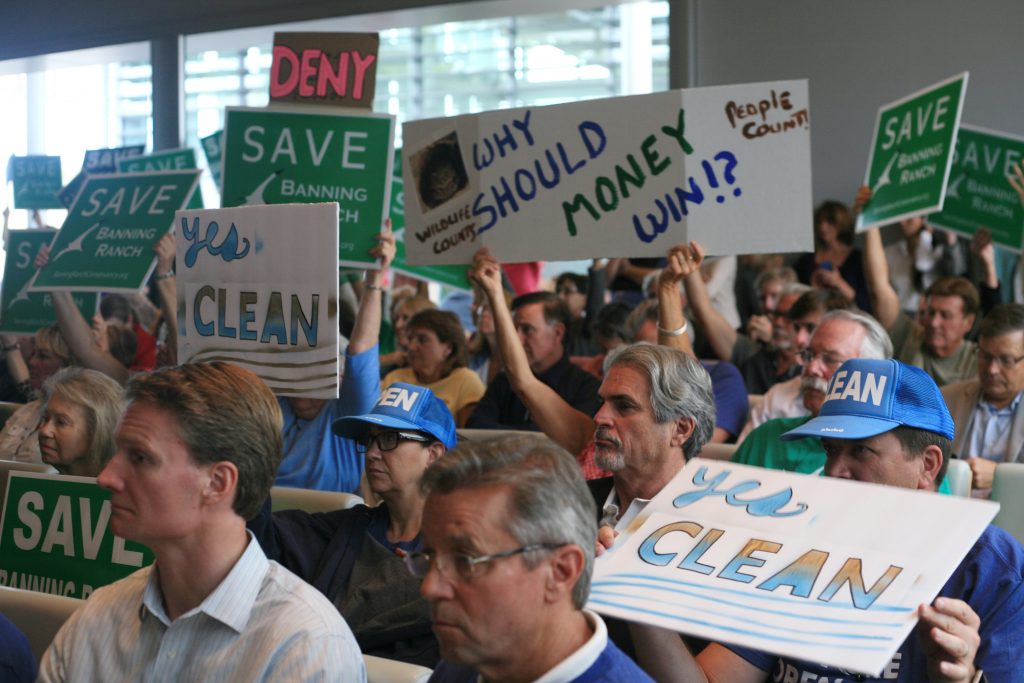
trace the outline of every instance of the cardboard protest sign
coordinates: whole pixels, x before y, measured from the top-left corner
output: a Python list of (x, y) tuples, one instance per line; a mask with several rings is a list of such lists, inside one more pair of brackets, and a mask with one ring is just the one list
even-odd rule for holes
[(960, 125), (950, 177), (942, 212), (929, 214), (928, 222), (970, 236), (981, 226), (990, 229), (995, 243), (1020, 252), (1024, 243), (1024, 213), (1020, 199), (1007, 180), (1013, 168), (1024, 156), (1024, 137), (1017, 136), (967, 125)]
[(596, 563), (589, 606), (602, 614), (651, 624), (709, 639), (877, 676), (886, 667), (900, 668), (892, 656), (915, 626), (917, 605), (931, 602), (999, 509), (994, 503), (871, 484), (803, 475), (698, 458), (693, 460), (658, 494)]
[(214, 182), (219, 192), (222, 191), (221, 176), (222, 178), (222, 154), (223, 130), (222, 130), (200, 139), (203, 151)]
[(392, 269), (407, 276), (422, 280), (438, 282), (449, 287), (469, 291), (472, 287), (467, 274), (467, 268), (463, 266), (429, 265), (423, 266), (413, 266), (408, 264), (406, 257), (405, 239), (406, 233), (405, 228), (404, 185), (400, 167), (401, 163), (400, 150), (395, 150), (395, 172), (393, 176), (390, 196), (391, 198), (389, 214), (392, 222), (392, 228), (396, 236), (396, 255), (392, 263)]
[(9, 161), (7, 175), (9, 180), (13, 181), (14, 195), (14, 209), (40, 209), (65, 208), (56, 195), (62, 187), (60, 156), (29, 155), (31, 156), (12, 156)]
[(812, 244), (809, 110), (806, 81), (788, 81), (673, 91), (549, 106), (505, 110), (452, 118), (408, 122), (403, 125), (403, 171), (406, 187), (406, 226), (415, 239), (408, 240), (409, 260), (415, 264), (469, 263), (475, 250), (486, 244), (501, 262), (663, 255), (673, 245), (696, 238), (711, 254), (724, 254), (811, 250)]
[[(145, 155), (121, 159), (117, 163), (117, 171), (121, 173), (132, 173), (175, 170), (198, 169), (195, 152), (192, 148), (181, 148), (172, 150), (165, 150)], [(200, 191), (195, 191), (186, 208), (192, 209), (203, 208), (202, 196)]]
[(117, 173), (117, 162), (124, 158), (142, 155), (145, 149), (145, 145), (134, 145), (118, 148), (110, 148), (90, 150), (86, 151), (81, 171), (58, 193), (58, 197), (64, 207), (70, 207), (81, 188), (83, 182), (88, 174)]
[(393, 141), (394, 116), (374, 114), (356, 115), (259, 109), (227, 108), (225, 125), (222, 206), (292, 203), (337, 202), (340, 207), (339, 264), (373, 268), (378, 265), (369, 255), (388, 211)]
[(184, 170), (88, 176), (50, 250), (49, 261), (36, 278), (32, 291), (66, 289), (86, 291), (112, 291), (137, 292), (144, 286), (155, 264), (154, 246), (172, 227), (175, 212), (186, 205), (198, 182), (199, 170)]
[(858, 218), (858, 230), (936, 211), (942, 207), (969, 75), (965, 72), (957, 76), (916, 92), (879, 108), (864, 184), (872, 189), (872, 197)]
[(178, 361), (230, 360), (257, 373), (277, 395), (336, 399), (338, 392), (338, 282), (336, 244), (338, 238), (337, 205), (333, 203), (261, 206), (213, 210), (181, 211), (176, 215), (177, 277), (179, 322)]
[[(35, 268), (34, 260), (41, 247), (51, 243), (57, 231), (46, 229), (12, 230), (8, 232), (5, 267), (0, 298), (0, 333), (11, 334), (33, 334), (40, 328), (56, 323), (56, 315), (49, 292), (30, 292), (39, 271)], [(84, 318), (89, 321), (98, 309), (98, 297), (97, 293), (73, 292), (73, 300)]]
[(273, 54), (270, 79), (270, 97), (272, 102), (322, 104), (370, 109), (374, 98), (379, 37), (376, 33), (286, 33), (276, 32), (274, 36)]
[(98, 486), (94, 478), (11, 471), (0, 526), (0, 585), (34, 591), (85, 599), (97, 588), (116, 581), (153, 562), (153, 555), (146, 547), (115, 535), (110, 526), (111, 511), (110, 492)]

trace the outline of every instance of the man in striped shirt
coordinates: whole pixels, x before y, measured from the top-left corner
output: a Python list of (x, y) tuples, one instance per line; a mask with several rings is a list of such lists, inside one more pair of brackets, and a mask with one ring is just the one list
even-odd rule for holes
[(316, 590), (273, 561), (269, 561), (245, 527), (245, 518), (254, 515), (267, 495), (282, 454), (281, 413), (273, 394), (254, 373), (226, 363), (186, 364), (136, 377), (127, 388), (128, 406), (117, 428), (117, 453), (97, 478), (100, 485), (111, 491), (110, 524), (116, 535), (145, 544), (154, 552), (155, 564), (97, 591), (66, 623), (41, 661), (39, 680), (254, 681), (306, 680), (365, 681), (365, 670), (354, 637), (336, 609)]

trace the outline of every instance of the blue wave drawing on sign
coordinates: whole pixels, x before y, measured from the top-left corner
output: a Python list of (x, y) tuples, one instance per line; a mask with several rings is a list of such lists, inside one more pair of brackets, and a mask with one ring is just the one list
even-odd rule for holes
[[(629, 597), (635, 593), (622, 593), (607, 589), (606, 586), (619, 585), (630, 588), (646, 588), (658, 591), (666, 591), (676, 595), (698, 598), (719, 604), (765, 614), (782, 616), (797, 619), (803, 619), (815, 622), (864, 626), (864, 619), (845, 619), (821, 616), (807, 616), (796, 614), (790, 611), (755, 607), (740, 602), (708, 597), (703, 591), (688, 591), (676, 590), (672, 591), (658, 586), (651, 586), (630, 582), (610, 582), (592, 589), (592, 594)], [(903, 622), (872, 622), (872, 625), (882, 628), (899, 628)], [(686, 608), (696, 611), (703, 611), (689, 603)]]
[[(712, 628), (725, 632), (755, 637), (761, 639), (776, 642), (797, 645), (820, 647), (826, 645), (812, 640), (802, 639), (766, 634), (762, 628), (757, 630), (724, 626), (697, 619), (671, 614), (657, 610), (641, 608), (631, 604), (622, 604), (605, 600), (596, 599), (592, 596), (589, 601), (594, 604), (621, 608), (667, 619), (678, 623), (695, 625)], [(891, 649), (888, 645), (888, 638), (886, 642), (875, 645), (861, 644), (857, 642), (844, 642), (843, 647), (850, 650), (873, 652), (887, 652)], [(860, 637), (850, 634), (842, 639), (855, 641)]]

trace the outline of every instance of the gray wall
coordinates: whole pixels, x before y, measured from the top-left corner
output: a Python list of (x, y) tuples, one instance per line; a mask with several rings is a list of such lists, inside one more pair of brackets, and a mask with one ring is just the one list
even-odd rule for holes
[(815, 202), (831, 197), (849, 202), (863, 179), (878, 106), (962, 71), (970, 72), (962, 121), (968, 123), (1024, 135), (1024, 7), (1022, 0), (985, 0), (977, 3), (946, 0), (693, 0), (696, 10), (696, 44), (691, 46), (690, 59), (695, 62), (697, 86), (796, 78), (809, 78), (812, 130), (812, 156)]

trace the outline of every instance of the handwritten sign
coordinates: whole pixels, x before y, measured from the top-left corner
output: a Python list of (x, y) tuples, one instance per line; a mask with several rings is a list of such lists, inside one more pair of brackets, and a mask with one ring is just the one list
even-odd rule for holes
[(177, 274), (179, 325), (178, 355), (180, 361), (230, 360), (257, 373), (277, 395), (336, 399), (338, 387), (338, 280), (335, 253), (338, 236), (337, 205), (333, 203), (282, 205), (177, 212)]
[(0, 585), (52, 594), (85, 599), (97, 588), (114, 582), (153, 562), (153, 555), (146, 547), (115, 535), (110, 527), (110, 492), (96, 485), (94, 478), (43, 474), (13, 471), (10, 475), (0, 526)]
[(222, 203), (224, 207), (265, 204), (338, 202), (340, 231), (337, 264), (363, 267), (378, 267), (368, 254), (388, 212), (394, 120), (393, 116), (376, 114), (354, 115), (257, 109), (227, 108), (226, 115)]
[(420, 280), (438, 282), (452, 288), (468, 291), (472, 289), (465, 266), (432, 265), (414, 266), (408, 264), (406, 256), (405, 203), (404, 184), (401, 174), (401, 165), (400, 150), (395, 150), (395, 172), (392, 180), (390, 209), (389, 213), (392, 223), (392, 228), (396, 236), (396, 254), (391, 267), (397, 272)]
[[(184, 170), (198, 168), (194, 149), (188, 148), (181, 148), (172, 150), (165, 150), (147, 155), (119, 159), (117, 163), (117, 171), (123, 173), (133, 173), (157, 171)], [(203, 208), (203, 202), (201, 192), (197, 190), (193, 194), (186, 208), (192, 209)]]
[(917, 605), (931, 602), (999, 509), (994, 503), (883, 486), (783, 472), (695, 458), (658, 494), (616, 542), (611, 553), (597, 561), (590, 600), (591, 608), (608, 615), (647, 623), (709, 639), (878, 676), (914, 626)]
[(1024, 156), (1024, 138), (976, 127), (961, 125), (958, 133), (955, 153), (943, 210), (928, 217), (930, 223), (970, 236), (980, 227), (988, 228), (997, 244), (1020, 252), (1024, 244), (1024, 214), (1019, 197), (1006, 180), (1013, 168)]
[[(56, 323), (56, 315), (49, 292), (31, 292), (37, 272), (34, 263), (35, 256), (43, 246), (51, 243), (57, 231), (48, 229), (12, 230), (8, 232), (5, 267), (0, 298), (0, 332), (8, 334), (33, 334), (40, 328)], [(99, 296), (95, 293), (73, 292), (73, 300), (85, 319), (90, 320), (97, 310)]]
[(275, 33), (270, 81), (270, 95), (272, 102), (297, 102), (371, 109), (374, 96), (379, 36), (374, 33)]
[(84, 157), (82, 169), (58, 194), (58, 198), (65, 207), (70, 207), (77, 195), (88, 174), (117, 173), (117, 162), (121, 159), (129, 157), (142, 155), (145, 149), (145, 145), (134, 145), (118, 148), (110, 148), (87, 150)]
[(88, 176), (50, 250), (49, 263), (39, 271), (32, 291), (64, 290), (137, 292), (143, 287), (156, 263), (153, 247), (171, 229), (175, 212), (186, 205), (197, 184), (199, 170), (185, 170)]
[(502, 262), (577, 259), (599, 256), (658, 256), (675, 244), (696, 238), (713, 254), (795, 251), (811, 249), (810, 129), (806, 80), (675, 91), (551, 106), (504, 110), (454, 118), (408, 122), (403, 125), (403, 173), (405, 182), (409, 261), (414, 264), (465, 264), (480, 246), (488, 246)]
[(879, 108), (864, 184), (872, 189), (872, 198), (858, 218), (857, 228), (861, 230), (942, 209), (969, 74), (963, 73)]
[(60, 156), (31, 155), (29, 156), (12, 156), (9, 161), (8, 170), (8, 178), (13, 181), (14, 197), (14, 208), (19, 209), (38, 209), (65, 208), (57, 196), (62, 184)]

